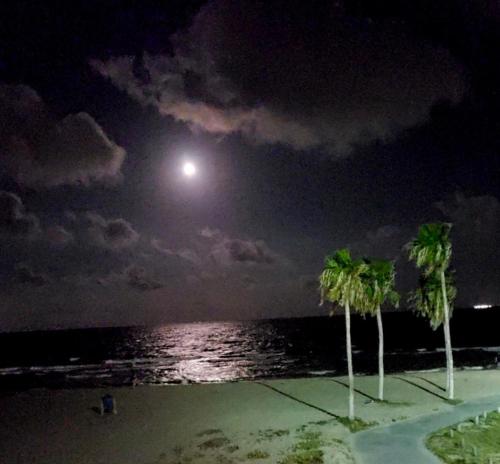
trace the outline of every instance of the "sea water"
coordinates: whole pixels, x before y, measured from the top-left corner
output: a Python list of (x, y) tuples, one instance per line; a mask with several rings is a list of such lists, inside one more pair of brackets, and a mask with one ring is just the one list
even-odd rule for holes
[[(230, 322), (204, 322), (166, 325), (157, 327), (103, 328), (0, 334), (0, 390), (17, 390), (36, 387), (55, 388), (187, 383), (220, 382), (267, 378), (343, 375), (346, 370), (345, 335), (344, 316), (340, 315), (332, 317), (320, 317)], [(443, 329), (431, 330), (427, 321), (408, 312), (384, 313), (385, 349), (385, 372), (437, 369), (445, 366)], [(456, 310), (452, 320), (451, 331), (456, 368), (496, 367), (500, 346), (500, 312), (498, 308), (486, 310)], [(378, 326), (373, 318), (364, 319), (354, 316), (352, 320), (352, 330), (354, 369), (357, 374), (377, 373)]]

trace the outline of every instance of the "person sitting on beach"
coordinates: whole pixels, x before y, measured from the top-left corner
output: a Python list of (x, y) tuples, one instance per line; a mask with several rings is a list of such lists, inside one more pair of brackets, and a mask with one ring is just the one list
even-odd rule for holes
[(118, 414), (117, 413), (116, 402), (114, 398), (111, 394), (106, 394), (101, 398), (100, 413), (102, 415), (106, 413)]

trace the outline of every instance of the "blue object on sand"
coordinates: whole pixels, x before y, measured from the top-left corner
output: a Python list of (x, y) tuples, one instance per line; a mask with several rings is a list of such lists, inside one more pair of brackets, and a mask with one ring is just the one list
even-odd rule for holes
[(106, 394), (101, 398), (102, 404), (102, 409), (104, 413), (113, 413), (114, 411), (114, 399), (112, 395), (108, 394)]

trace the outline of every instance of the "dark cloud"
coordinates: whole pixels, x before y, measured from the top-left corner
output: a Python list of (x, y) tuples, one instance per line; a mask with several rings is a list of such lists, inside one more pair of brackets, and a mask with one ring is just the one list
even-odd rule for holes
[(39, 220), (34, 214), (26, 213), (23, 203), (20, 198), (16, 194), (4, 191), (0, 191), (0, 233), (15, 237), (32, 237), (40, 232)]
[(53, 245), (57, 247), (63, 247), (67, 245), (73, 241), (74, 237), (72, 233), (67, 230), (62, 226), (57, 225), (46, 228), (48, 229), (45, 232), (45, 236), (48, 242)]
[(24, 263), (20, 263), (15, 266), (15, 280), (20, 283), (25, 284), (36, 286), (41, 286), (45, 285), (50, 282), (49, 278), (46, 274), (33, 271), (31, 267)]
[(85, 214), (85, 218), (88, 222), (88, 232), (97, 245), (110, 249), (118, 250), (130, 247), (138, 241), (139, 237), (139, 233), (135, 231), (131, 224), (122, 218), (112, 219), (106, 219), (100, 215), (94, 212), (89, 212)]
[(261, 264), (268, 265), (289, 263), (285, 259), (269, 248), (265, 241), (261, 240), (244, 239), (231, 237), (226, 236), (221, 230), (208, 227), (205, 227), (198, 232), (201, 237), (205, 238), (210, 246), (208, 253), (209, 261), (218, 265), (227, 266), (239, 263), (246, 264)]
[[(227, 237), (218, 229), (213, 229), (206, 227), (199, 231), (199, 235), (207, 239), (202, 252), (198, 253), (194, 250), (185, 248), (177, 250), (164, 247), (159, 239), (151, 239), (151, 246), (162, 254), (168, 256), (177, 256), (198, 266), (204, 262), (206, 265), (213, 264), (227, 266), (238, 263), (247, 264), (264, 264), (269, 265), (274, 264), (279, 260), (279, 256), (269, 248), (265, 242), (261, 240), (251, 240)], [(208, 249), (205, 247), (208, 243)]]
[(243, 262), (249, 262), (271, 264), (274, 262), (274, 257), (263, 241), (258, 241), (254, 242), (235, 239), (232, 240), (228, 240), (224, 242), (224, 246), (229, 253), (229, 255), (234, 261)]
[(146, 271), (143, 267), (132, 265), (125, 269), (123, 274), (125, 278), (128, 285), (135, 289), (143, 291), (155, 290), (163, 287), (164, 285), (160, 282), (148, 275)]
[[(134, 289), (143, 291), (154, 290), (162, 288), (165, 286), (161, 281), (151, 276), (151, 272), (146, 270), (146, 268), (136, 264), (131, 264), (120, 270), (116, 271), (112, 271), (108, 274), (94, 279), (100, 286), (109, 288), (114, 285), (124, 283), (128, 286)], [(83, 278), (87, 285), (93, 281), (87, 278)]]
[(368, 231), (363, 239), (349, 245), (352, 249), (355, 256), (360, 257), (369, 257), (381, 259), (397, 260), (402, 257), (406, 258), (403, 248), (405, 244), (409, 241), (414, 231), (409, 229), (394, 225), (388, 224)]
[(409, 27), (400, 21), (348, 16), (332, 2), (325, 9), (303, 3), (214, 0), (205, 5), (195, 17), (189, 30), (171, 37), (173, 55), (144, 55), (141, 59), (125, 56), (102, 61), (92, 61), (92, 66), (137, 101), (157, 108), (160, 113), (187, 123), (194, 130), (201, 130), (216, 134), (241, 133), (256, 142), (285, 144), (298, 149), (321, 147), (338, 154), (348, 152), (354, 145), (378, 139), (387, 139), (400, 130), (426, 120), (432, 105), (441, 100), (459, 101), (465, 89), (460, 69), (448, 52), (412, 35)]
[(216, 263), (224, 265), (230, 265), (235, 263), (262, 264), (270, 265), (276, 263), (276, 256), (268, 247), (265, 242), (260, 240), (256, 241), (236, 239), (224, 238), (215, 244), (211, 251), (210, 256)]
[(39, 187), (52, 187), (65, 184), (89, 184), (94, 181), (107, 182), (116, 182), (121, 176), (120, 168), (125, 157), (125, 151), (109, 139), (97, 122), (88, 114), (83, 112), (66, 116), (60, 120), (55, 119), (37, 93), (28, 86), (0, 84), (0, 161), (20, 184)]
[(373, 231), (369, 231), (367, 234), (368, 241), (373, 242), (377, 242), (382, 241), (393, 238), (401, 233), (401, 228), (397, 226), (393, 225), (385, 225), (380, 227)]
[(70, 223), (76, 223), (78, 219), (78, 218), (77, 214), (72, 211), (66, 210), (64, 213), (64, 218)]
[(257, 279), (254, 277), (247, 274), (244, 274), (241, 279), (242, 282), (244, 286), (247, 290), (251, 290), (255, 289), (258, 283)]
[(489, 246), (491, 241), (496, 241), (500, 235), (500, 201), (495, 197), (490, 195), (476, 196), (465, 196), (462, 192), (458, 192), (444, 200), (436, 203), (436, 207), (454, 224), (454, 232), (462, 238), (467, 240), (471, 246)]
[(205, 227), (199, 231), (199, 235), (205, 238), (209, 239), (213, 239), (217, 240), (221, 238), (222, 234), (220, 230), (218, 229), (214, 229), (207, 226), (208, 227)]
[(168, 248), (163, 246), (161, 241), (157, 239), (151, 239), (151, 246), (157, 251), (164, 255), (169, 256), (175, 256), (181, 258), (194, 264), (200, 264), (200, 258), (197, 253), (193, 250), (185, 248), (176, 250)]

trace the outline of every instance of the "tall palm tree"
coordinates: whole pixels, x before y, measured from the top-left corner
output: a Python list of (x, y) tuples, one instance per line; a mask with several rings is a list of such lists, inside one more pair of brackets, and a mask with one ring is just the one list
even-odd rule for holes
[(363, 291), (363, 285), (361, 279), (361, 274), (366, 271), (367, 267), (363, 261), (359, 260), (352, 260), (349, 250), (345, 249), (337, 250), (332, 256), (326, 257), (324, 270), (319, 278), (320, 284), (321, 300), (321, 304), (326, 300), (344, 308), (346, 329), (346, 348), (348, 368), (349, 386), (349, 419), (354, 420), (354, 379), (352, 361), (352, 354), (350, 324), (350, 311), (351, 307), (355, 307)]
[(394, 263), (386, 260), (364, 259), (367, 268), (365, 272), (361, 275), (364, 289), (364, 295), (358, 305), (358, 310), (363, 314), (369, 314), (376, 317), (377, 321), (379, 340), (378, 360), (379, 374), (379, 400), (384, 400), (384, 337), (381, 310), (382, 305), (387, 301), (395, 307), (399, 307), (399, 295), (395, 290), (395, 274)]
[[(449, 290), (453, 292), (448, 283), (449, 279), (446, 274), (451, 260), (452, 248), (449, 236), (452, 225), (447, 223), (431, 223), (420, 226), (417, 237), (408, 244), (409, 254), (409, 259), (414, 260), (418, 268), (423, 268), (423, 274), (420, 287), (417, 291), (416, 302), (424, 303), (427, 308), (423, 311), (431, 320), (432, 325), (443, 323), (447, 364), (447, 390), (449, 399), (454, 399), (454, 380), (453, 357), (450, 330), (450, 297)], [(438, 278), (440, 295), (439, 300), (433, 292), (437, 289), (433, 286)], [(435, 304), (434, 308), (427, 307), (430, 303)]]

